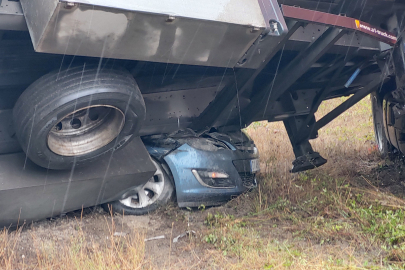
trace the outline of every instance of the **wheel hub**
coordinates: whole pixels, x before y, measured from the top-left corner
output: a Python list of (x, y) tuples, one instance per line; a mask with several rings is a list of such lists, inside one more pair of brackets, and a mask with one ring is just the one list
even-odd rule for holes
[(125, 122), (125, 117), (121, 110), (115, 107), (109, 106), (90, 106), (76, 111), (66, 116), (52, 128), (48, 136), (48, 146), (51, 151), (62, 156), (78, 156), (90, 153), (103, 147), (111, 142), (120, 134)]

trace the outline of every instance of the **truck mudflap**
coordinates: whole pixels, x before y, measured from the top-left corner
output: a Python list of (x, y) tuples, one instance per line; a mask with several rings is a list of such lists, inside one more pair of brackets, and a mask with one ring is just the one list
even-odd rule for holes
[(279, 35), (286, 30), (286, 25), (276, 0), (259, 1), (267, 3), (259, 4), (258, 0), (209, 0), (203, 1), (185, 0), (172, 0), (168, 1), (150, 0), (129, 1), (125, 0), (45, 0), (41, 1), (21, 0), (24, 13), (34, 46), (36, 51), (49, 53), (100, 57), (195, 65), (227, 67), (234, 67), (262, 33), (269, 33), (273, 35)]
[(24, 153), (19, 153), (4, 155), (0, 155), (0, 226), (12, 226), (59, 215), (71, 211), (120, 199), (125, 192), (137, 186), (143, 186), (154, 174), (155, 168), (145, 147), (140, 138), (135, 138), (126, 148), (106, 156), (92, 165), (84, 167), (73, 167), (69, 170), (49, 170), (39, 167), (26, 158)]

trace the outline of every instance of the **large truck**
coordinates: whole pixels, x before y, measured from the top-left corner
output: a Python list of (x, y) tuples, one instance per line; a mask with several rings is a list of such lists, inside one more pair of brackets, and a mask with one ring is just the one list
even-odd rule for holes
[[(197, 137), (207, 133), (218, 134), (237, 132), (255, 121), (283, 121), (296, 157), (291, 172), (300, 172), (320, 166), (328, 162), (311, 147), (310, 140), (317, 137), (317, 131), (362, 99), (371, 93), (377, 142), (382, 155), (395, 148), (405, 154), (405, 127), (402, 123), (405, 115), (405, 64), (404, 29), (405, 5), (402, 1), (294, 0), (136, 0), (0, 0), (0, 225), (6, 225), (58, 215), (65, 212), (122, 199), (130, 188), (144, 185), (157, 170), (141, 138), (190, 131)], [(347, 100), (321, 119), (315, 119), (314, 114), (324, 100), (350, 95)]]

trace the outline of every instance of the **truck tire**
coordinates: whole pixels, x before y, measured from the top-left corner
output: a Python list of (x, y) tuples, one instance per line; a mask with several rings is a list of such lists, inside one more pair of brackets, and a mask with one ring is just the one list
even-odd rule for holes
[(371, 101), (373, 118), (373, 122), (375, 138), (379, 153), (383, 158), (387, 157), (390, 152), (391, 152), (393, 147), (387, 138), (385, 129), (384, 120), (383, 100), (378, 93), (374, 92), (370, 95)]
[(109, 68), (98, 69), (97, 66), (83, 66), (52, 72), (42, 77), (28, 87), (18, 99), (13, 110), (13, 118), (16, 135), (28, 158), (39, 166), (50, 169), (66, 169), (74, 166), (83, 166), (107, 154), (124, 147), (133, 137), (137, 136), (144, 120), (146, 111), (143, 98), (135, 80), (129, 72), (123, 69)]
[(101, 205), (106, 212), (116, 213), (126, 215), (142, 215), (147, 214), (155, 210), (160, 206), (166, 205), (173, 197), (174, 191), (173, 183), (159, 162), (152, 159), (156, 169), (154, 176), (142, 187), (136, 187), (125, 194), (124, 199)]

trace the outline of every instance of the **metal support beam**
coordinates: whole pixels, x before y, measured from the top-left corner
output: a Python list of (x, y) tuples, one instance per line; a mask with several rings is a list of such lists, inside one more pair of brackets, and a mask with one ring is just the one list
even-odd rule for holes
[(310, 113), (306, 118), (300, 130), (297, 134), (297, 138), (294, 139), (298, 142), (301, 142), (315, 137), (315, 133), (314, 135), (313, 132), (315, 125), (309, 125), (313, 118), (314, 120), (315, 113), (325, 98), (328, 96), (332, 89), (332, 86), (339, 78), (348, 61), (349, 61), (356, 55), (358, 51), (348, 54), (343, 60), (343, 61), (335, 65), (335, 72), (332, 77), (326, 85), (320, 92), (318, 96), (314, 101), (311, 107)]
[(285, 127), (288, 135), (289, 135), (290, 141), (293, 147), (293, 151), (295, 156), (297, 157), (305, 155), (307, 153), (313, 152), (312, 146), (310, 145), (308, 141), (302, 143), (298, 142), (294, 139), (298, 136), (296, 136), (304, 124), (304, 123), (306, 116), (294, 116), (296, 117), (291, 117), (283, 121)]
[(333, 77), (328, 83), (321, 91), (319, 95), (315, 100), (313, 105), (312, 105), (311, 109), (299, 131), (296, 136), (295, 139), (297, 142), (301, 142), (310, 139), (312, 134), (314, 139), (317, 135), (312, 133), (315, 125), (314, 124), (310, 125), (309, 124), (312, 119), (314, 119), (315, 112), (317, 111), (320, 105), (325, 98), (330, 92), (332, 84), (336, 81), (337, 77), (339, 76), (345, 65), (344, 63), (339, 65), (338, 64), (338, 69), (335, 73)]
[(300, 53), (281, 73), (274, 78), (274, 80), (263, 86), (255, 95), (252, 99), (250, 104), (243, 110), (242, 117), (242, 123), (250, 123), (254, 118), (257, 115), (261, 112), (265, 115), (266, 102), (271, 102), (276, 100), (292, 86), (302, 75), (306, 73), (317, 60), (327, 52), (329, 48), (333, 46), (347, 31), (332, 27), (327, 30), (314, 42), (305, 50)]
[(316, 168), (322, 166), (328, 161), (319, 155), (321, 154), (314, 152), (309, 140), (299, 142), (295, 139), (299, 131), (302, 127), (306, 116), (297, 116), (295, 117), (291, 117), (283, 121), (292, 146), (294, 154), (296, 158), (293, 162), (293, 167), (291, 171), (292, 173), (300, 172)]
[(395, 70), (397, 87), (400, 88), (404, 88), (405, 86), (405, 44), (404, 39), (405, 31), (401, 33), (401, 37), (396, 45), (393, 50), (393, 57), (392, 57)]
[(384, 79), (379, 77), (380, 78), (377, 78), (372, 81), (361, 90), (359, 91), (347, 100), (333, 110), (322, 118), (316, 122), (313, 132), (313, 133), (318, 131), (318, 130), (322, 128), (342, 114), (342, 113), (346, 111), (356, 104), (365, 97), (375, 90), (376, 88), (377, 87), (382, 85)]
[[(243, 69), (238, 71), (235, 77), (237, 78), (239, 86), (238, 94), (241, 95), (248, 90), (251, 89), (257, 77), (278, 52), (282, 49), (285, 44), (302, 24), (295, 21), (289, 21), (287, 24), (289, 32), (280, 39), (280, 37), (272, 37), (270, 36), (264, 39), (264, 41), (259, 40), (256, 42), (263, 43), (261, 46), (268, 44), (269, 45), (274, 44), (272, 49), (270, 49), (268, 54), (258, 69), (255, 70), (253, 74), (247, 72)], [(236, 104), (237, 98), (234, 84), (230, 84), (220, 92), (216, 98), (204, 111), (199, 117), (200, 118), (195, 120), (190, 128), (197, 130), (201, 130), (213, 125), (222, 113), (228, 108), (227, 104)], [(252, 45), (256, 47), (256, 44)]]
[(331, 63), (320, 69), (320, 71), (316, 73), (311, 77), (311, 81), (315, 82), (319, 80), (328, 75), (334, 71), (340, 66), (339, 63), (344, 60), (345, 57), (344, 56), (340, 56), (340, 57), (335, 58)]

